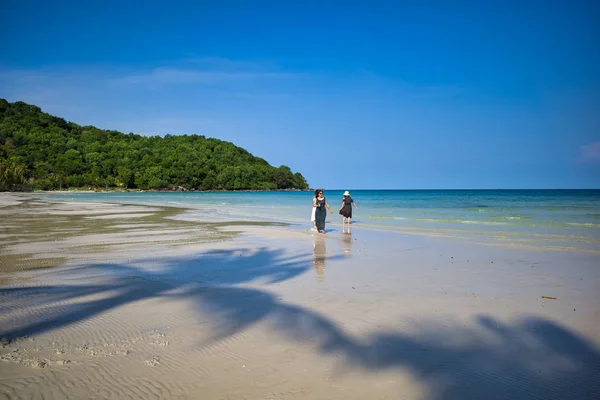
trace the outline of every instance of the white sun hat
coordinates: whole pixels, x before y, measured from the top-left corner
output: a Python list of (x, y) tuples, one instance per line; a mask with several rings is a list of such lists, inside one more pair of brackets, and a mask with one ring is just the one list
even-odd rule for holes
[(346, 190), (343, 195), (346, 196), (350, 196), (350, 195), (349, 191)]

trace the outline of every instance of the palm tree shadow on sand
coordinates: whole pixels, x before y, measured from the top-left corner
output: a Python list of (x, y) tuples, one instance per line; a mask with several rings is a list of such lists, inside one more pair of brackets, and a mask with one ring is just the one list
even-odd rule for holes
[[(267, 290), (235, 286), (250, 282), (262, 282), (264, 287), (299, 276), (313, 268), (311, 254), (286, 257), (282, 251), (237, 249), (206, 252), (193, 259), (170, 259), (158, 260), (162, 268), (150, 271), (134, 265), (101, 264), (80, 268), (76, 271), (92, 282), (94, 275), (105, 275), (110, 270), (112, 279), (107, 283), (104, 277), (98, 283), (82, 285), (72, 284), (0, 289), (0, 336), (9, 339), (39, 334), (70, 325), (135, 301), (157, 297), (180, 298), (191, 302), (204, 315), (208, 315), (215, 340), (222, 340), (260, 322), (265, 324), (276, 334), (299, 343), (311, 343), (322, 356), (336, 356), (338, 374), (353, 369), (372, 371), (392, 369), (407, 370), (427, 389), (428, 399), (598, 399), (600, 392), (600, 352), (590, 342), (553, 321), (533, 316), (507, 324), (488, 316), (479, 316), (470, 327), (450, 328), (435, 321), (422, 321), (417, 329), (406, 331), (375, 332), (359, 339), (352, 336), (336, 323), (318, 312), (281, 300)], [(41, 306), (47, 307), (44, 313), (29, 313), (26, 320), (15, 319), (13, 311), (17, 308)], [(92, 294), (100, 298), (85, 301)]]

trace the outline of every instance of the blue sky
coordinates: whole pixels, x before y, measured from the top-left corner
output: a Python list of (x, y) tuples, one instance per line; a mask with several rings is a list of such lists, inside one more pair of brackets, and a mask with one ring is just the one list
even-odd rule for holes
[(0, 24), (3, 28), (3, 42), (0, 54), (0, 97), (34, 103), (49, 112), (78, 123), (142, 134), (195, 133), (230, 141), (277, 165), (283, 164), (303, 173), (313, 187), (338, 188), (600, 188), (600, 1), (411, 1), (363, 2), (305, 1), (299, 2), (267, 1), (32, 1), (7, 0), (0, 2)]

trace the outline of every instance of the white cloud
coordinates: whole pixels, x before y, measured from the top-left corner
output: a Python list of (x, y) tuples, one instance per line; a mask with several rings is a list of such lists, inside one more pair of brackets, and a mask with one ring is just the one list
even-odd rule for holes
[(276, 65), (272, 63), (248, 61), (239, 61), (222, 58), (189, 58), (184, 60), (143, 69), (134, 70), (112, 65), (64, 66), (57, 66), (28, 69), (0, 69), (0, 89), (29, 92), (30, 87), (35, 90), (53, 88), (82, 88), (82, 84), (87, 88), (107, 84), (132, 85), (152, 87), (159, 87), (184, 84), (195, 85), (222, 84), (285, 79), (301, 77), (306, 75), (287, 71), (283, 71)]
[[(213, 113), (208, 109), (217, 107), (216, 103), (231, 100), (251, 102), (270, 101), (269, 94), (277, 95), (289, 87), (281, 81), (298, 83), (298, 78), (305, 79), (308, 75), (283, 70), (272, 63), (262, 63), (251, 61), (238, 61), (220, 58), (197, 58), (182, 60), (166, 64), (134, 69), (118, 65), (61, 65), (24, 69), (0, 69), (0, 96), (12, 101), (23, 101), (41, 106), (46, 111), (78, 122), (100, 124), (109, 126), (119, 119), (125, 118), (125, 113), (148, 115), (155, 117), (171, 117), (172, 111), (181, 112), (185, 109), (193, 117), (202, 112)], [(250, 93), (255, 99), (236, 97), (236, 93)], [(158, 125), (168, 126), (166, 122)]]
[(272, 62), (264, 61), (231, 60), (233, 59), (217, 57), (190, 57), (183, 60), (182, 63), (187, 64), (192, 67), (207, 70), (232, 71), (254, 71), (265, 72), (269, 71), (273, 72), (281, 69), (278, 65)]
[(580, 147), (580, 160), (584, 162), (600, 162), (600, 140)]
[(235, 71), (206, 70), (159, 67), (147, 72), (111, 79), (111, 82), (117, 83), (162, 85), (171, 84), (209, 84), (239, 80), (272, 79), (277, 79), (294, 77), (294, 74), (275, 72)]
[(113, 82), (131, 84), (163, 85), (190, 84), (214, 84), (245, 81), (294, 78), (303, 75), (286, 71), (282, 71), (280, 67), (273, 63), (237, 60), (215, 57), (198, 57), (196, 58), (188, 58), (172, 64), (158, 66), (152, 69), (123, 74), (109, 81)]
[[(155, 134), (170, 133), (205, 133), (209, 135), (226, 135), (230, 132), (243, 132), (246, 125), (269, 126), (276, 132), (296, 124), (315, 130), (327, 124), (333, 132), (345, 129), (371, 129), (378, 124), (395, 124), (414, 118), (416, 108), (429, 104), (432, 98), (445, 98), (454, 92), (445, 88), (419, 86), (391, 79), (366, 71), (348, 71), (344, 73), (321, 71), (302, 72), (286, 70), (272, 62), (256, 61), (241, 61), (222, 58), (191, 57), (187, 59), (135, 68), (121, 65), (104, 64), (90, 65), (58, 65), (40, 68), (7, 70), (0, 69), (0, 96), (12, 101), (20, 100), (40, 106), (43, 110), (81, 124), (87, 124), (130, 132)], [(414, 107), (402, 114), (403, 107)], [(415, 98), (427, 99), (416, 103)]]

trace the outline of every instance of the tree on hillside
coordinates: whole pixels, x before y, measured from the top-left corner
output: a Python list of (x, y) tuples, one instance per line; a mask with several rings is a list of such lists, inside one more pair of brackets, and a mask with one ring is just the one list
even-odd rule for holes
[(131, 133), (127, 134), (112, 130), (104, 130), (91, 126), (81, 126), (43, 112), (39, 107), (22, 102), (11, 103), (0, 98), (0, 190), (21, 190), (34, 187), (47, 190), (74, 187), (84, 187), (158, 189), (172, 187), (209, 190), (214, 189), (236, 190), (249, 189), (306, 189), (309, 185), (299, 172), (293, 173), (288, 166), (273, 167), (266, 161), (231, 143), (199, 135), (172, 135), (147, 137)]

